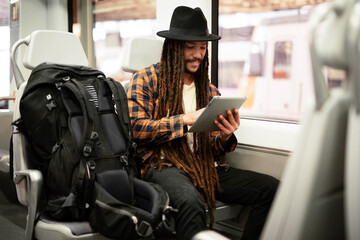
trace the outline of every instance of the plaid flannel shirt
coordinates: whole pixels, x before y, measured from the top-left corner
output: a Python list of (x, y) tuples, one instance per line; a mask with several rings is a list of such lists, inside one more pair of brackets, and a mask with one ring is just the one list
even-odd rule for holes
[[(184, 114), (157, 119), (159, 114), (159, 94), (158, 90), (159, 64), (154, 64), (147, 68), (141, 70), (134, 74), (130, 82), (127, 94), (129, 111), (133, 129), (133, 140), (138, 144), (137, 151), (144, 164), (153, 153), (158, 144), (182, 137), (186, 136), (188, 128), (184, 127), (183, 116)], [(212, 137), (212, 148), (215, 158), (219, 165), (227, 166), (227, 164), (219, 159), (227, 152), (233, 151), (237, 145), (236, 137), (233, 134), (224, 148), (221, 144), (218, 131), (216, 131), (211, 133)], [(209, 92), (210, 90), (210, 101), (212, 97), (220, 94), (216, 87), (210, 83)]]

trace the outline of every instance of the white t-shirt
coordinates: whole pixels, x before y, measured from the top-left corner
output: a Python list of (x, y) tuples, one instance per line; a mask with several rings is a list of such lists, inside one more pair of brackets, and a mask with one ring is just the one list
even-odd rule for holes
[[(196, 111), (196, 90), (195, 83), (193, 82), (189, 85), (184, 84), (183, 91), (183, 106), (185, 113), (184, 111), (185, 114), (190, 113)], [(187, 136), (188, 143), (193, 152), (193, 133), (188, 132), (187, 135)], [(187, 126), (188, 128), (190, 127), (188, 126)]]

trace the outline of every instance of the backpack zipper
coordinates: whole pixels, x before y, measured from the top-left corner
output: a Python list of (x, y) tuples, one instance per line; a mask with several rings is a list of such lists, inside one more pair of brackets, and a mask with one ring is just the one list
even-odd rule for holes
[(135, 225), (138, 224), (138, 220), (136, 216), (132, 214), (125, 210), (114, 208), (105, 203), (100, 201), (101, 200), (95, 200), (95, 204), (97, 204), (102, 207), (113, 212), (118, 214), (122, 214), (127, 216), (130, 217)]

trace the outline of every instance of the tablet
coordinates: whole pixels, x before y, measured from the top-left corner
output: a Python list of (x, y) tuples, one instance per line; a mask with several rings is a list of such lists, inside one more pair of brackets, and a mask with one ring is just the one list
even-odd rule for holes
[(215, 131), (219, 130), (217, 126), (213, 121), (217, 120), (219, 115), (227, 116), (226, 111), (228, 110), (239, 109), (245, 101), (246, 101), (247, 97), (232, 97), (214, 96), (210, 102), (202, 113), (192, 126), (187, 130), (190, 132), (198, 132)]

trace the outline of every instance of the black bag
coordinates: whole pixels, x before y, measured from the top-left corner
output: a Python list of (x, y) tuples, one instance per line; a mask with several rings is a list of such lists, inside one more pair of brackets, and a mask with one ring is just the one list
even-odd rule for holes
[(36, 67), (31, 74), (20, 102), (21, 119), (14, 124), (23, 132), (30, 144), (28, 151), (33, 164), (42, 171), (45, 182), (45, 190), (47, 201), (46, 212), (50, 217), (63, 220), (74, 220), (87, 219), (90, 210), (89, 205), (94, 184), (95, 174), (104, 171), (114, 169), (126, 169), (132, 177), (137, 175), (137, 164), (132, 157), (136, 145), (132, 141), (130, 120), (128, 111), (126, 94), (121, 84), (110, 78), (106, 78), (102, 72), (88, 67), (43, 63)]
[[(134, 191), (132, 195), (127, 173), (123, 170), (113, 170), (96, 174), (95, 188), (93, 194), (94, 204), (90, 216), (90, 223), (93, 228), (106, 237), (111, 238), (124, 240), (135, 239), (152, 236), (154, 230), (159, 227), (165, 230), (170, 230), (174, 225), (171, 216), (171, 211), (176, 211), (169, 206), (169, 198), (167, 194), (159, 185), (147, 182), (134, 178)], [(114, 182), (120, 182), (123, 184), (114, 184)]]

